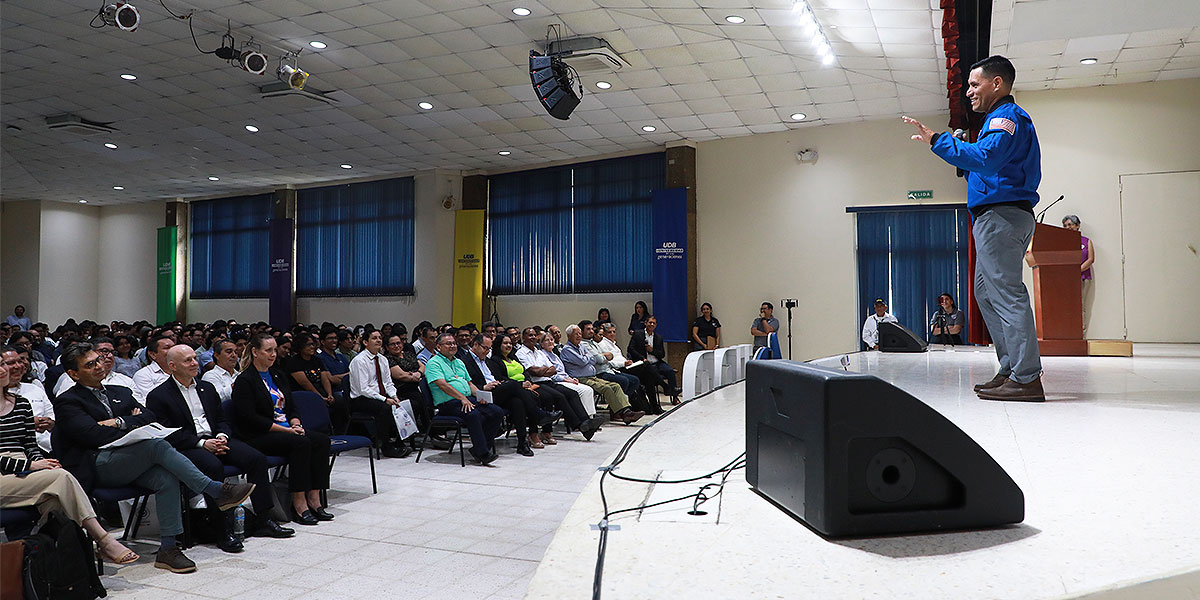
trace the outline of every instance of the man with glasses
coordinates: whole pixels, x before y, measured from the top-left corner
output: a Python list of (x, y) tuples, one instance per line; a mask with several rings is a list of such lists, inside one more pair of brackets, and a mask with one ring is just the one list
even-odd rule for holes
[[(132, 379), (114, 370), (115, 358), (115, 346), (112, 339), (105, 337), (96, 338), (91, 342), (95, 350), (102, 357), (106, 373), (102, 381), (105, 386), (121, 386), (133, 390), (135, 385)], [(59, 378), (53, 390), (55, 397), (63, 393), (75, 385), (75, 381), (69, 376)]]
[(331, 384), (338, 390), (342, 390), (347, 383), (345, 379), (349, 373), (350, 361), (345, 355), (338, 352), (339, 342), (339, 331), (335, 328), (326, 328), (321, 332), (320, 341), (320, 348), (317, 354), (329, 373)]
[(473, 445), (469, 452), (480, 465), (488, 465), (498, 457), (493, 444), (506, 411), (492, 403), (479, 402), (475, 397), (479, 389), (471, 382), (465, 363), (456, 357), (458, 346), (454, 335), (445, 332), (435, 338), (436, 353), (426, 364), (425, 376), (438, 414), (461, 418), (468, 429)]

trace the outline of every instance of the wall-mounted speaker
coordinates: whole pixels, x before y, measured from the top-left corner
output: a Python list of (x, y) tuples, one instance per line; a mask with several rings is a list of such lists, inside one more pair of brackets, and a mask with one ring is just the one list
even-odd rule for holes
[(878, 324), (878, 344), (880, 352), (922, 352), (927, 351), (927, 342), (912, 331), (900, 324), (884, 322)]
[(532, 84), (539, 101), (552, 117), (566, 121), (575, 108), (580, 104), (581, 100), (571, 86), (570, 68), (560, 59), (554, 56), (544, 56), (531, 49), (530, 54), (530, 75)]
[(756, 492), (823, 535), (837, 537), (984, 528), (1021, 522), (1024, 515), (1024, 494), (999, 464), (968, 435), (928, 405), (875, 376), (831, 370), (791, 361), (751, 361), (746, 364), (746, 479)]

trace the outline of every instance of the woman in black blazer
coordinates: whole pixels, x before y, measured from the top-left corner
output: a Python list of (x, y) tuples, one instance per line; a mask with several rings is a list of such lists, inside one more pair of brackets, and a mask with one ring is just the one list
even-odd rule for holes
[(268, 456), (288, 456), (289, 488), (292, 493), (292, 521), (302, 525), (315, 525), (320, 521), (332, 520), (333, 516), (321, 507), (320, 492), (329, 487), (329, 459), (330, 439), (326, 434), (304, 430), (294, 406), (287, 375), (274, 366), (277, 344), (274, 338), (266, 334), (257, 334), (249, 341), (242, 362), (243, 370), (233, 382), (231, 397), (235, 418), (233, 424), (236, 436)]

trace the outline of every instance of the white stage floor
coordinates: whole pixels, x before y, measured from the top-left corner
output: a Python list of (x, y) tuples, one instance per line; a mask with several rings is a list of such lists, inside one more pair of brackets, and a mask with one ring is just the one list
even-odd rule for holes
[[(896, 598), (945, 599), (1111, 597), (1200, 598), (1200, 560), (1200, 358), (1144, 357), (1050, 357), (1043, 359), (1048, 403), (994, 403), (977, 399), (970, 386), (993, 376), (996, 362), (989, 348), (912, 354), (851, 353), (850, 370), (877, 375), (921, 399), (959, 426), (996, 459), (1025, 492), (1026, 514), (1023, 524), (992, 530), (835, 541), (823, 539), (749, 490), (742, 470), (731, 475), (721, 496), (705, 505), (708, 517), (689, 516), (690, 501), (612, 517), (621, 529), (609, 533), (602, 588), (604, 598), (681, 598), (685, 594), (708, 598)], [(744, 386), (740, 382), (686, 404), (645, 432), (617, 472), (627, 476), (663, 479), (714, 471), (744, 452)], [(591, 597), (599, 533), (591, 528), (602, 516), (597, 473), (568, 513), (527, 589), (529, 599)], [(611, 510), (694, 493), (699, 484), (653, 485), (606, 479), (604, 487)], [(818, 363), (837, 367), (839, 356)], [(1130, 587), (1158, 579), (1157, 587)]]

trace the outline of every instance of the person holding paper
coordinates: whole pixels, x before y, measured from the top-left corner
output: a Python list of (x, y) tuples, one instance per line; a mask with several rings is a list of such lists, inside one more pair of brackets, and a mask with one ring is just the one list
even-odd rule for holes
[(69, 346), (62, 356), (62, 363), (71, 377), (78, 383), (56, 399), (55, 408), (58, 419), (52, 434), (52, 443), (62, 465), (76, 477), (83, 488), (139, 486), (155, 491), (156, 509), (160, 526), (160, 547), (156, 555), (154, 566), (180, 574), (196, 571), (196, 564), (185, 556), (175, 538), (183, 532), (180, 504), (180, 483), (196, 493), (203, 493), (215, 502), (220, 511), (228, 510), (246, 501), (255, 488), (255, 484), (225, 484), (207, 477), (163, 438), (148, 439), (125, 445), (111, 446), (131, 432), (148, 425), (157, 426), (154, 415), (139, 404), (128, 389), (119, 386), (105, 387), (102, 382), (105, 371), (104, 361), (88, 342)]
[(636, 396), (644, 399), (648, 414), (660, 414), (664, 413), (658, 400), (657, 387), (660, 381), (656, 371), (644, 361), (636, 361), (627, 358), (622, 354), (617, 341), (617, 330), (615, 325), (611, 323), (606, 323), (601, 326), (601, 337), (598, 342), (599, 346), (606, 352), (611, 353), (613, 357), (609, 362), (610, 367), (621, 374), (635, 377), (638, 381), (634, 394), (630, 395), (631, 399)]
[(401, 402), (398, 398), (387, 360), (382, 354), (383, 340), (382, 335), (377, 329), (364, 333), (364, 350), (360, 352), (350, 361), (350, 384), (351, 408), (355, 411), (369, 414), (373, 417), (378, 437), (376, 443), (380, 445), (384, 456), (396, 458), (403, 458), (411, 455), (412, 449), (401, 441), (391, 407), (401, 407)]
[(525, 367), (515, 360), (511, 339), (505, 334), (499, 334), (494, 341), (483, 334), (476, 334), (472, 340), (468, 361), (463, 361), (472, 382), (479, 390), (490, 392), (494, 403), (508, 411), (510, 420), (517, 433), (517, 453), (526, 456), (534, 456), (531, 447), (545, 447), (538, 438), (538, 426), (550, 424), (562, 416), (562, 412), (548, 413), (540, 409), (533, 392), (534, 386), (524, 376)]
[[(167, 437), (168, 441), (204, 473), (214, 479), (223, 479), (223, 467), (230, 464), (248, 475), (246, 479), (257, 486), (250, 498), (259, 522), (251, 536), (286, 538), (295, 534), (293, 530), (283, 528), (267, 517), (274, 504), (265, 455), (242, 441), (232, 438), (232, 428), (224, 417), (219, 396), (212, 383), (198, 379), (199, 362), (194, 350), (185, 344), (172, 346), (167, 352), (167, 371), (171, 378), (148, 393), (147, 406), (162, 425), (180, 429)], [(223, 523), (217, 545), (225, 552), (241, 552), (243, 544), (233, 536), (232, 523), (218, 514), (213, 514), (213, 523)], [(216, 508), (210, 505), (210, 512)]]
[(662, 335), (656, 332), (657, 320), (653, 315), (648, 315), (643, 322), (643, 330), (634, 333), (626, 352), (627, 356), (634, 360), (643, 360), (657, 372), (665, 393), (672, 396), (672, 404), (679, 404), (678, 396), (682, 395), (682, 391), (677, 384), (677, 372), (665, 361), (665, 347)]
[(473, 445), (469, 452), (480, 465), (488, 465), (498, 458), (494, 445), (495, 438), (498, 434), (505, 410), (493, 404), (481, 402), (476, 398), (477, 388), (470, 380), (465, 364), (456, 358), (457, 346), (454, 334), (444, 333), (434, 338), (434, 346), (438, 352), (426, 363), (425, 377), (438, 414), (461, 418), (468, 429)]

